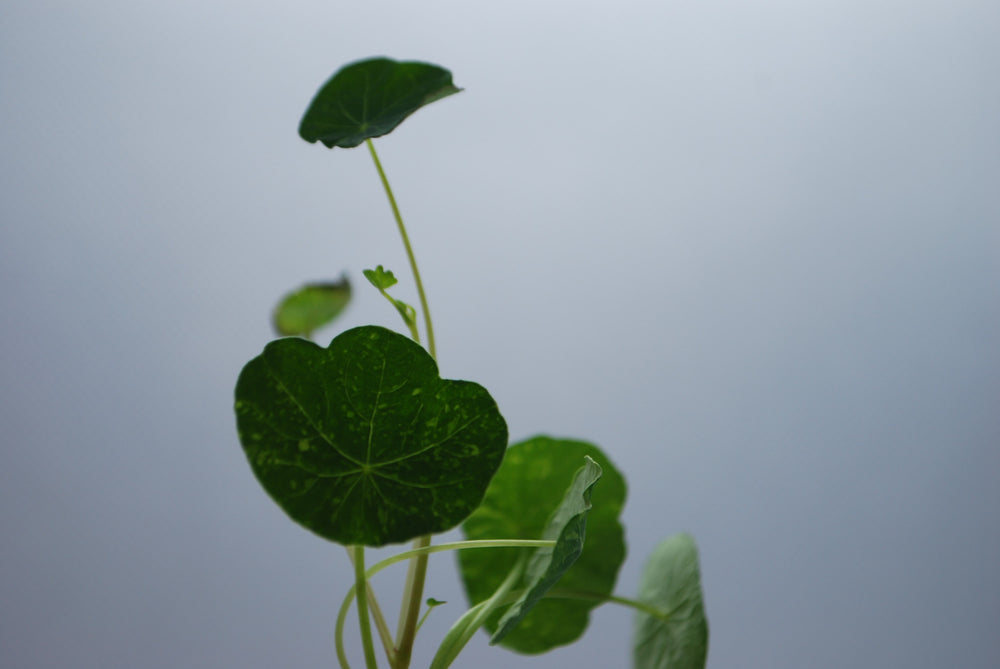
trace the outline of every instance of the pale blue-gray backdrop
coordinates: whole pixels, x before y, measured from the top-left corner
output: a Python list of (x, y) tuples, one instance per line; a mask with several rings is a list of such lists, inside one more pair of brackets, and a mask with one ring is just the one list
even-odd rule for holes
[[(0, 11), (0, 429), (0, 665), (12, 668), (333, 667), (332, 620), (350, 577), (343, 552), (290, 523), (255, 484), (236, 440), (230, 394), (239, 369), (270, 339), (267, 315), (277, 297), (303, 280), (352, 275), (358, 299), (335, 329), (370, 322), (398, 326), (390, 307), (358, 281), (362, 269), (382, 262), (402, 276), (401, 297), (414, 295), (385, 201), (365, 151), (328, 151), (297, 139), (297, 122), (315, 90), (339, 65), (376, 54), (449, 66), (464, 92), (421, 111), (378, 145), (411, 228), (436, 317), (442, 372), (492, 389), (516, 439), (542, 432), (599, 442), (629, 477), (628, 558), (619, 590), (633, 593), (644, 557), (662, 536), (688, 529), (700, 541), (711, 630), (710, 667), (1000, 667), (1000, 199), (1000, 5), (991, 0), (881, 1), (369, 2), (182, 0), (178, 2), (8, 0)], [(605, 606), (581, 644), (540, 658), (519, 659), (477, 638), (458, 666), (627, 667), (631, 613)], [(449, 555), (434, 560), (428, 594), (452, 603), (434, 614), (418, 646), (419, 667), (462, 606)], [(400, 576), (391, 573), (375, 585), (387, 601)]]

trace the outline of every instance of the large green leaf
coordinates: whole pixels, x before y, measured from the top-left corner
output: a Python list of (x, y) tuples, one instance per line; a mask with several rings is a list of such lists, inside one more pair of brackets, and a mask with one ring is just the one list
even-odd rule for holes
[(367, 139), (388, 134), (417, 109), (461, 90), (453, 85), (451, 72), (438, 66), (420, 62), (399, 62), (386, 58), (374, 58), (345, 65), (326, 82), (313, 99), (300, 124), (299, 133), (302, 138), (312, 143), (320, 141), (329, 148), (339, 147), (348, 148), (357, 146)]
[(476, 383), (440, 379), (434, 360), (421, 347), (405, 337), (383, 328), (368, 325), (342, 333), (325, 349), (300, 338), (276, 339), (244, 367), (236, 386), (237, 429), (252, 470), (270, 496), (296, 521), (323, 537), (345, 544), (379, 546), (449, 529), (463, 520), (480, 502), (505, 452), (507, 427), (488, 391)]
[(633, 655), (635, 669), (703, 669), (706, 663), (708, 644), (708, 626), (704, 608), (697, 547), (693, 538), (687, 534), (678, 534), (668, 538), (659, 544), (648, 561), (641, 579), (638, 600), (661, 612), (657, 615), (637, 613)]
[(337, 282), (307, 284), (282, 298), (272, 314), (272, 322), (276, 332), (283, 336), (300, 336), (308, 337), (317, 329), (330, 322), (340, 314), (350, 301), (351, 295), (351, 287), (347, 278), (343, 277)]
[[(481, 505), (461, 527), (468, 539), (515, 538), (540, 538), (545, 532), (552, 514), (559, 506), (585, 456), (593, 458), (604, 472), (593, 492), (593, 507), (588, 515), (583, 553), (549, 593), (500, 643), (504, 646), (522, 653), (539, 653), (573, 642), (583, 634), (589, 622), (589, 612), (613, 591), (619, 569), (625, 557), (624, 531), (619, 519), (626, 493), (624, 479), (607, 457), (594, 444), (539, 436), (511, 446)], [(481, 602), (498, 587), (514, 560), (509, 549), (461, 551), (458, 555), (465, 590), (471, 602)], [(491, 634), (498, 629), (499, 613), (485, 623)], [(581, 598), (550, 598), (556, 591)]]

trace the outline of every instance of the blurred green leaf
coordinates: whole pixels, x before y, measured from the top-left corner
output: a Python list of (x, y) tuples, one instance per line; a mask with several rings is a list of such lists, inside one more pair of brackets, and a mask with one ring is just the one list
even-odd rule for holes
[(640, 583), (638, 600), (662, 612), (661, 617), (643, 613), (637, 614), (633, 653), (635, 669), (703, 669), (706, 663), (708, 646), (708, 625), (704, 609), (698, 553), (694, 539), (689, 534), (676, 534), (659, 543), (647, 562)]
[[(461, 526), (468, 539), (540, 538), (548, 528), (552, 511), (559, 507), (564, 492), (573, 480), (584, 456), (592, 458), (604, 472), (593, 492), (593, 507), (587, 516), (586, 537), (582, 554), (556, 584), (549, 597), (541, 600), (500, 643), (507, 648), (525, 653), (539, 653), (573, 642), (583, 634), (589, 622), (589, 612), (613, 592), (619, 569), (625, 557), (624, 530), (618, 519), (624, 504), (626, 489), (623, 477), (607, 457), (594, 444), (539, 436), (510, 447), (498, 472), (490, 485), (483, 503)], [(464, 587), (470, 602), (481, 602), (496, 589), (514, 560), (509, 549), (460, 551), (458, 557)], [(495, 614), (485, 625), (491, 633), (497, 631), (500, 614)], [(581, 596), (577, 598), (550, 598), (557, 591)]]
[(307, 284), (282, 298), (272, 314), (272, 324), (278, 335), (285, 336), (298, 336), (309, 337), (314, 331), (332, 321), (346, 308), (351, 298), (351, 285), (346, 277), (342, 277), (338, 282)]
[(346, 545), (379, 546), (449, 529), (463, 520), (478, 505), (503, 456), (507, 440), (506, 425), (492, 397), (477, 383), (440, 379), (435, 362), (423, 348), (406, 337), (380, 327), (366, 326), (343, 332), (325, 349), (303, 339), (289, 338), (269, 342), (262, 354), (245, 365), (236, 385), (237, 431), (252, 469), (269, 495), (296, 521), (321, 536)]
[(417, 109), (461, 90), (453, 85), (451, 72), (436, 65), (414, 61), (399, 62), (386, 58), (374, 58), (345, 65), (324, 84), (313, 99), (300, 124), (299, 135), (311, 144), (319, 141), (329, 148), (339, 147), (348, 148), (357, 146), (366, 140), (388, 134)]

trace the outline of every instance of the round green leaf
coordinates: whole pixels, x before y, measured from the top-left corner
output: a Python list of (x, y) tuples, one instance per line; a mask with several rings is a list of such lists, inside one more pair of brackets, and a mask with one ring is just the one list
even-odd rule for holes
[(323, 537), (347, 545), (379, 546), (449, 529), (463, 520), (479, 503), (503, 456), (507, 439), (506, 425), (490, 394), (476, 383), (441, 379), (432, 356), (412, 341), (383, 327), (365, 326), (342, 333), (325, 349), (301, 338), (276, 339), (244, 367), (237, 382), (235, 406), (239, 436), (252, 469), (267, 492), (294, 520)]
[(639, 669), (704, 669), (707, 660), (708, 638), (708, 626), (703, 603), (698, 553), (694, 539), (689, 534), (677, 534), (666, 539), (657, 546), (646, 565), (640, 583), (638, 600), (662, 612), (661, 617), (643, 613), (637, 614), (634, 644), (634, 668)]
[[(624, 479), (617, 469), (597, 447), (589, 443), (539, 436), (510, 447), (480, 506), (462, 525), (467, 539), (487, 539), (542, 538), (551, 518), (587, 455), (603, 469), (603, 476), (592, 491), (592, 506), (586, 520), (586, 536), (582, 554), (557, 582), (547, 598), (541, 600), (499, 644), (522, 653), (539, 653), (573, 642), (583, 634), (589, 622), (589, 612), (613, 591), (619, 569), (625, 557), (624, 529), (618, 519), (624, 504), (626, 489)], [(460, 551), (458, 557), (463, 584), (470, 601), (476, 603), (488, 597), (498, 586), (514, 561), (509, 549)], [(502, 613), (497, 613), (484, 625), (491, 634), (495, 632)], [(559, 591), (569, 591), (586, 599), (550, 598)]]
[(345, 65), (326, 82), (313, 99), (300, 124), (299, 135), (311, 144), (320, 141), (329, 148), (339, 147), (348, 148), (357, 146), (367, 139), (388, 134), (410, 115), (423, 106), (461, 90), (453, 85), (451, 72), (436, 65), (419, 62), (399, 62), (386, 58), (374, 58)]
[(276, 332), (283, 336), (309, 336), (316, 330), (336, 318), (349, 303), (351, 296), (351, 287), (347, 278), (343, 276), (339, 282), (307, 284), (282, 298), (272, 314), (272, 322)]

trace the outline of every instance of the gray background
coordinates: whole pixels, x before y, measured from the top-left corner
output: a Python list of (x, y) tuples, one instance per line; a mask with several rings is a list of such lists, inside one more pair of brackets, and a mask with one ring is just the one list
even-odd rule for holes
[[(0, 8), (0, 311), (4, 316), (0, 346), (0, 662), (5, 667), (238, 667), (333, 666), (332, 621), (350, 577), (343, 552), (289, 522), (255, 483), (236, 440), (230, 395), (237, 373), (271, 338), (267, 316), (277, 298), (304, 280), (352, 275), (358, 297), (337, 329), (370, 322), (399, 327), (391, 308), (360, 282), (360, 270), (382, 262), (404, 279), (398, 296), (413, 298), (402, 251), (366, 152), (328, 151), (297, 139), (297, 122), (319, 84), (345, 62), (378, 54), (442, 63), (466, 91), (421, 111), (378, 145), (408, 221), (433, 305), (443, 375), (481, 381), (496, 396), (516, 440), (541, 432), (600, 443), (629, 478), (628, 557), (619, 586), (632, 594), (645, 557), (664, 535), (688, 529), (701, 545), (713, 667), (1000, 667), (1000, 415), (1000, 4), (986, 1), (618, 2), (73, 2), (13, 0)], [(632, 613), (610, 606), (598, 610), (584, 642), (539, 658), (517, 658), (477, 637), (457, 666), (625, 667)], [(463, 608), (449, 555), (433, 559), (429, 595), (452, 602), (434, 614), (418, 645), (418, 666), (426, 666), (437, 638)], [(375, 584), (386, 602), (402, 575), (397, 570)]]

